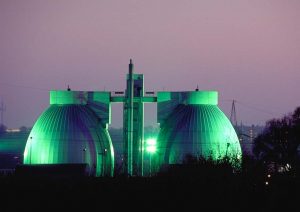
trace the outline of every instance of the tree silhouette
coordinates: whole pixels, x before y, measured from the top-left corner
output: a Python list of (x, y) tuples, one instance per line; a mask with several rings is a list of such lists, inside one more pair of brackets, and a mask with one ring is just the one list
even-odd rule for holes
[(293, 114), (290, 114), (280, 119), (273, 119), (267, 122), (264, 130), (254, 141), (254, 145), (253, 152), (257, 159), (263, 160), (267, 162), (272, 162), (283, 165), (288, 164), (295, 164), (299, 158), (298, 152), (298, 148), (300, 143), (300, 107), (297, 107)]

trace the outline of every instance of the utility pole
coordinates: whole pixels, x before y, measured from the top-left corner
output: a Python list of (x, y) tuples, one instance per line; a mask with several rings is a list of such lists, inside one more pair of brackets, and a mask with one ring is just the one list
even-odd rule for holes
[(4, 125), (3, 116), (4, 118), (4, 113), (6, 109), (4, 104), (2, 100), (0, 107), (1, 116), (1, 120), (0, 121), (1, 121), (0, 125)]
[(230, 120), (235, 129), (237, 128), (237, 124), (236, 111), (235, 104), (236, 100), (233, 100), (232, 103), (230, 118)]

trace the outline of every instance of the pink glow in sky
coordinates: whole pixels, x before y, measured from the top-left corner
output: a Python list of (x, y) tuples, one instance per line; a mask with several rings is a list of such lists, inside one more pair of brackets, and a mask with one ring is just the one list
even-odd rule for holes
[[(0, 0), (0, 96), (6, 104), (5, 123), (8, 127), (31, 126), (42, 111), (47, 108), (49, 96), (47, 90), (56, 89), (66, 89), (68, 84), (75, 90), (124, 90), (129, 58), (133, 58), (136, 72), (144, 74), (146, 90), (194, 90), (198, 84), (200, 89), (219, 91), (221, 109), (228, 115), (230, 111), (230, 99), (235, 99), (241, 104), (237, 104), (237, 119), (246, 124), (262, 124), (269, 119), (293, 111), (300, 103), (300, 0), (199, 0), (153, 0), (149, 1), (133, 0), (105, 1), (51, 0), (28, 0), (24, 1)], [(155, 118), (152, 111), (155, 106), (147, 106), (150, 115), (146, 116), (154, 122)], [(114, 126), (122, 126), (118, 121), (116, 114), (113, 119)]]

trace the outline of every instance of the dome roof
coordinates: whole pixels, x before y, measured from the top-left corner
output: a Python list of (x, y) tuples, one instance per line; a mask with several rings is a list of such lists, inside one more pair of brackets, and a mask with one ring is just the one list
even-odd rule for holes
[(212, 104), (208, 102), (206, 104), (202, 104), (193, 100), (192, 104), (178, 104), (169, 115), (161, 126), (161, 129), (158, 138), (158, 156), (161, 164), (172, 164), (181, 163), (185, 156), (188, 154), (198, 157), (202, 156), (202, 157), (207, 158), (211, 157), (216, 160), (228, 156), (232, 158), (241, 156), (241, 149), (237, 135), (233, 127), (228, 119), (222, 111), (218, 107), (216, 103)]
[(108, 175), (112, 175), (114, 164), (114, 155), (111, 140), (107, 130), (102, 122), (87, 105), (82, 105), (70, 104), (62, 105), (52, 104), (38, 119), (32, 129), (27, 141), (24, 154), (24, 164), (49, 164), (80, 163), (85, 163), (89, 165), (90, 174), (98, 176)]

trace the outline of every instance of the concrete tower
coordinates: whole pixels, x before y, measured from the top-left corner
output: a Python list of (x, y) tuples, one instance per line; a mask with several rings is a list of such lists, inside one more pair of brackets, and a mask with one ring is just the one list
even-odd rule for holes
[(144, 79), (142, 74), (133, 74), (134, 66), (131, 59), (130, 61), (129, 68), (129, 73), (127, 76), (127, 84), (125, 93), (124, 108), (124, 118), (123, 116), (124, 123), (123, 127), (124, 139), (124, 163), (125, 173), (131, 176), (143, 176), (143, 156), (144, 124), (144, 105), (143, 101), (144, 91)]

